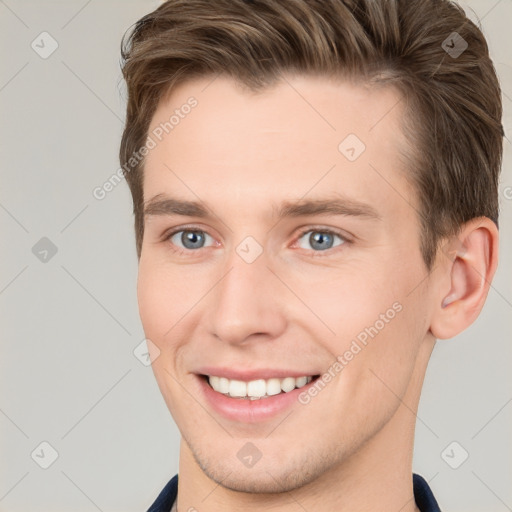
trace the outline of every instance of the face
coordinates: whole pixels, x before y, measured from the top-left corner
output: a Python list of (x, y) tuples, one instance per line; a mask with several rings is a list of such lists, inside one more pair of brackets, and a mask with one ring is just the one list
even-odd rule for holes
[[(157, 109), (148, 132), (156, 144), (147, 156), (144, 179), (144, 198), (147, 211), (138, 280), (139, 307), (158, 385), (183, 438), (183, 447), (207, 476), (227, 488), (252, 492), (279, 492), (301, 486), (336, 468), (341, 469), (359, 456), (369, 440), (400, 441), (404, 425), (397, 422), (398, 398), (411, 397), (426, 362), (418, 362), (428, 331), (428, 277), (420, 252), (420, 231), (416, 213), (417, 199), (407, 181), (400, 153), (406, 144), (399, 125), (403, 114), (398, 93), (391, 89), (374, 90), (321, 78), (288, 76), (287, 80), (256, 95), (240, 88), (229, 78), (203, 78), (181, 84)], [(248, 388), (251, 395), (271, 394), (258, 400), (227, 396), (244, 394)], [(211, 380), (215, 392), (204, 375), (223, 378)]]

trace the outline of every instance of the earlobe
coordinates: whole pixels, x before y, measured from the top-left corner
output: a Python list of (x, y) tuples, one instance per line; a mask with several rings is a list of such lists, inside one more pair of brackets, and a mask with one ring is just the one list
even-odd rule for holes
[(437, 259), (441, 274), (439, 282), (439, 293), (434, 308), (430, 330), (436, 338), (445, 339), (453, 337), (467, 328), (478, 316), (484, 304), (497, 266), (498, 252), (498, 233), (495, 223), (484, 216), (470, 221), (462, 226), (461, 230), (457, 237), (452, 237), (439, 253)]

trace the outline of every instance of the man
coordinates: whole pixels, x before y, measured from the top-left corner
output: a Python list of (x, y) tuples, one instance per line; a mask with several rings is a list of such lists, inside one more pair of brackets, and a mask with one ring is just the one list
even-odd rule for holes
[(123, 46), (123, 72), (128, 88), (127, 118), (119, 155), (133, 198), (139, 271), (138, 284), (139, 309), (158, 385), (181, 434), (179, 469), (149, 509), (155, 511), (313, 510), (317, 511), (436, 511), (440, 509), (425, 479), (412, 473), (414, 427), (423, 378), (437, 338), (452, 338), (474, 322), (484, 304), (497, 264), (497, 190), (502, 151), (501, 99), (499, 86), (483, 35), (458, 7), (444, 0), (169, 0), (139, 21)]

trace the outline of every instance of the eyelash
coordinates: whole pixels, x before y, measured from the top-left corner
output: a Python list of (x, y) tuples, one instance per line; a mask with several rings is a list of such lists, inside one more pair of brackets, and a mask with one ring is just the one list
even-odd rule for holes
[[(338, 237), (343, 241), (339, 245), (323, 251), (318, 251), (303, 249), (312, 253), (312, 257), (323, 257), (328, 256), (343, 246), (353, 242), (347, 236), (335, 230), (318, 226), (310, 226), (300, 231), (296, 238), (294, 245), (306, 234), (312, 232), (319, 232), (325, 234), (333, 235)], [(182, 226), (163, 235), (163, 242), (169, 242), (170, 240), (175, 234), (186, 231), (209, 234), (196, 226)], [(197, 249), (183, 249), (171, 243), (171, 250), (179, 255), (189, 255), (199, 250)]]

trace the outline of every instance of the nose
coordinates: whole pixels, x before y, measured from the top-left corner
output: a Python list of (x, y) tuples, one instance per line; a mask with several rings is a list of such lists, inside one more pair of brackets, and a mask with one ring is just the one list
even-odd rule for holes
[(285, 287), (268, 267), (269, 261), (264, 251), (254, 262), (246, 262), (234, 249), (226, 265), (226, 271), (221, 279), (211, 292), (211, 305), (208, 309), (210, 317), (210, 326), (212, 334), (227, 343), (234, 345), (247, 343), (251, 340), (266, 338), (275, 339), (285, 330), (287, 325)]

